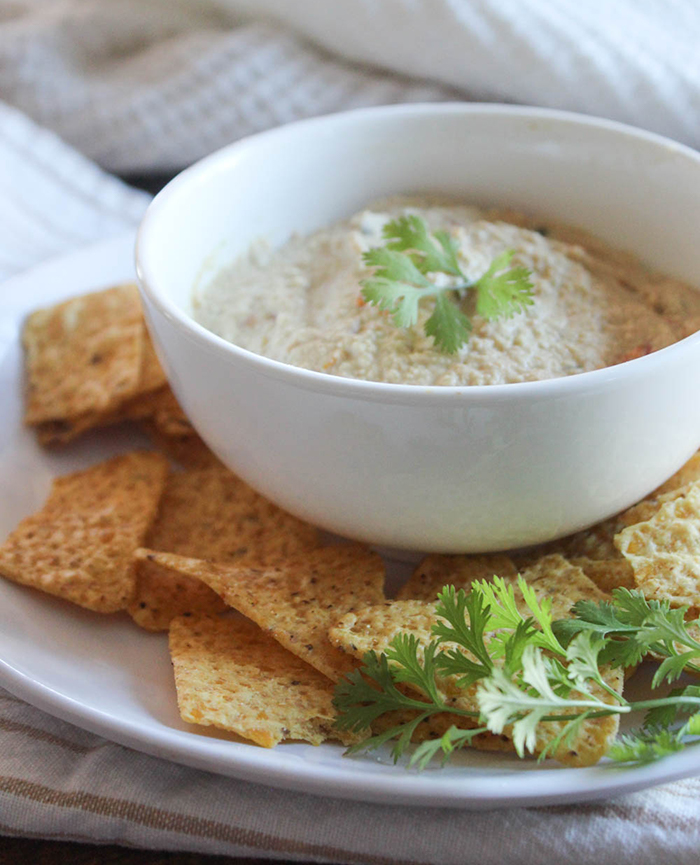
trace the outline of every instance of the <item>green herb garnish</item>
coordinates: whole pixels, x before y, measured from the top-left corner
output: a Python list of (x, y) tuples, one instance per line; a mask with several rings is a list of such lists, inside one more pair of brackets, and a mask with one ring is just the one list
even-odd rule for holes
[[(469, 594), (448, 585), (439, 595), (436, 610), (439, 620), (432, 630), (432, 640), (425, 646), (412, 634), (398, 634), (383, 654), (366, 653), (362, 667), (337, 685), (334, 703), (339, 713), (338, 727), (360, 732), (390, 712), (401, 711), (400, 722), (350, 748), (351, 752), (374, 749), (393, 739), (392, 755), (396, 762), (406, 751), (418, 724), (443, 711), (469, 718), (475, 729), (449, 728), (441, 738), (422, 743), (414, 749), (408, 765), (422, 768), (437, 754), (445, 762), (455, 750), (467, 746), (475, 735), (487, 731), (500, 735), (508, 726), (519, 757), (538, 748), (540, 760), (555, 754), (560, 745), (568, 747), (586, 719), (644, 711), (646, 715), (639, 731), (619, 737), (607, 754), (614, 762), (644, 764), (700, 742), (700, 720), (700, 685), (685, 685), (656, 698), (630, 703), (609, 684), (605, 670), (634, 666), (650, 651), (662, 659), (651, 687), (674, 682), (685, 672), (700, 673), (700, 643), (695, 637), (700, 620), (685, 622), (686, 607), (672, 609), (667, 602), (647, 601), (640, 592), (617, 588), (610, 602), (581, 601), (573, 607), (573, 618), (553, 622), (550, 600), (539, 601), (531, 587), (520, 576), (517, 582), (528, 612), (524, 616), (516, 604), (513, 585), (499, 578), (474, 584)], [(449, 700), (440, 684), (447, 678), (473, 697), (474, 712), (455, 705), (453, 686)]]
[[(454, 353), (469, 340), (471, 322), (458, 303), (470, 291), (475, 292), (476, 313), (488, 319), (511, 317), (533, 303), (529, 271), (521, 266), (509, 267), (515, 251), (506, 250), (495, 258), (488, 269), (478, 280), (470, 281), (460, 268), (457, 256), (458, 244), (446, 231), (439, 230), (430, 234), (424, 221), (416, 215), (405, 215), (386, 223), (382, 229), (386, 244), (363, 253), (364, 264), (374, 269), (373, 275), (361, 281), (363, 298), (368, 302), (390, 312), (397, 326), (407, 328), (417, 324), (419, 303), (422, 299), (431, 297), (435, 299), (433, 312), (425, 323), (425, 334), (433, 337), (436, 347), (448, 354)], [(454, 285), (439, 287), (427, 275), (441, 273), (458, 279)]]

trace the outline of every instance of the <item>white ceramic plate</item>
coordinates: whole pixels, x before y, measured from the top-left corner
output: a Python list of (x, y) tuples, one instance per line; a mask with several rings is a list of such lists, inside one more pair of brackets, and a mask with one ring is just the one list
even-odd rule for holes
[[(152, 635), (137, 628), (126, 615), (101, 616), (0, 579), (0, 685), (47, 712), (140, 751), (218, 773), (311, 793), (386, 803), (481, 808), (572, 802), (601, 798), (700, 773), (700, 752), (694, 750), (638, 770), (602, 765), (588, 769), (565, 769), (549, 762), (541, 766), (504, 755), (465, 754), (445, 769), (432, 768), (419, 774), (392, 765), (384, 756), (344, 758), (340, 746), (291, 744), (269, 751), (186, 725), (179, 719), (165, 635)], [(133, 278), (131, 233), (49, 263), (7, 282), (0, 290), (3, 304), (0, 320), (0, 539), (20, 520), (41, 505), (53, 475), (84, 467), (108, 455), (146, 443), (129, 427), (98, 431), (57, 454), (43, 452), (21, 424), (22, 369), (18, 327), (28, 311), (65, 297)], [(408, 566), (392, 563), (396, 579)]]

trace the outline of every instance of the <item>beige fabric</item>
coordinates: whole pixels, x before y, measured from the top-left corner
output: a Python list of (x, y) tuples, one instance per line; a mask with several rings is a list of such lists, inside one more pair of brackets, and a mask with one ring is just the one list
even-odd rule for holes
[(575, 110), (633, 123), (698, 146), (699, 78), (697, 53), (700, 7), (695, 0), (590, 0), (363, 0), (47, 0), (6, 0), (0, 7), (0, 96), (53, 130), (111, 171), (177, 168), (236, 138), (291, 120), (366, 105), (453, 98), (525, 103)]
[(476, 813), (449, 809), (432, 809), (363, 804), (278, 790), (184, 767), (128, 750), (42, 713), (0, 690), (0, 834), (122, 844), (146, 848), (305, 861), (387, 865), (410, 863), (445, 865), (566, 865), (634, 863), (638, 865), (695, 865), (700, 842), (699, 779), (685, 781), (601, 803)]

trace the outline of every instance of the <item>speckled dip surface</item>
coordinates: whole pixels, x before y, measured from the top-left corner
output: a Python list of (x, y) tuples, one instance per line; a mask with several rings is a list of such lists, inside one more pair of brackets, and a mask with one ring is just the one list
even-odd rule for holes
[[(557, 378), (616, 364), (667, 346), (700, 327), (700, 292), (682, 282), (648, 271), (638, 262), (577, 231), (535, 222), (519, 214), (412, 198), (395, 198), (375, 204), (346, 221), (304, 237), (295, 237), (275, 251), (260, 240), (194, 298), (195, 319), (224, 339), (259, 354), (300, 367), (349, 378), (427, 386), (490, 385)], [(422, 329), (435, 301), (422, 300), (418, 324), (408, 329), (397, 328), (388, 313), (362, 301), (360, 281), (368, 275), (361, 253), (383, 243), (382, 228), (387, 221), (407, 212), (420, 215), (432, 231), (443, 228), (458, 242), (460, 266), (469, 279), (478, 279), (501, 252), (514, 250), (512, 264), (530, 269), (535, 304), (511, 318), (489, 321), (474, 314), (468, 294), (460, 303), (474, 325), (469, 341), (454, 355), (441, 353)]]

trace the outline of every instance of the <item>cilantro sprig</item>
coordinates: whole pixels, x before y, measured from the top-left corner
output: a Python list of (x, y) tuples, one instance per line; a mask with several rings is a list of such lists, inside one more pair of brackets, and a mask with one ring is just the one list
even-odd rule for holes
[[(617, 739), (607, 756), (620, 763), (644, 764), (700, 742), (700, 715), (700, 684), (685, 685), (648, 700), (629, 702), (610, 684), (610, 669), (633, 667), (650, 651), (662, 660), (651, 687), (677, 681), (683, 672), (700, 672), (700, 642), (694, 638), (700, 621), (685, 621), (687, 608), (672, 609), (667, 603), (646, 600), (640, 592), (616, 589), (610, 602), (579, 601), (570, 619), (553, 621), (550, 600), (538, 600), (532, 588), (519, 576), (517, 585), (525, 606), (516, 604), (513, 584), (498, 578), (475, 583), (469, 593), (446, 586), (439, 595), (431, 641), (423, 646), (414, 634), (397, 634), (384, 653), (368, 652), (361, 667), (337, 686), (334, 701), (338, 714), (337, 727), (359, 732), (372, 727), (381, 729), (350, 749), (351, 753), (375, 749), (391, 741), (395, 762), (407, 752), (416, 728), (445, 711), (462, 720), (436, 738), (423, 742), (412, 751), (408, 765), (422, 769), (437, 755), (445, 761), (483, 732), (502, 734), (507, 727), (519, 757), (535, 751), (540, 760), (555, 755), (561, 746), (569, 748), (586, 720), (645, 711), (642, 728)], [(455, 699), (455, 689), (469, 696), (470, 700)], [(449, 698), (443, 685), (448, 678), (452, 685)]]
[[(390, 312), (396, 325), (404, 329), (414, 326), (418, 320), (420, 302), (425, 298), (434, 298), (434, 308), (424, 327), (426, 335), (433, 337), (436, 347), (446, 353), (453, 354), (468, 341), (472, 327), (470, 319), (458, 305), (470, 290), (475, 293), (475, 308), (478, 315), (488, 319), (511, 317), (533, 303), (530, 272), (522, 266), (510, 266), (515, 251), (507, 250), (498, 255), (479, 279), (470, 281), (460, 267), (458, 257), (459, 244), (445, 231), (440, 229), (430, 234), (424, 221), (416, 215), (404, 215), (386, 223), (383, 228), (384, 245), (370, 249), (362, 255), (365, 263), (374, 273), (361, 281), (363, 298), (369, 303)], [(439, 286), (427, 277), (431, 274), (444, 274), (457, 279), (456, 283), (447, 287)]]

